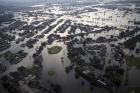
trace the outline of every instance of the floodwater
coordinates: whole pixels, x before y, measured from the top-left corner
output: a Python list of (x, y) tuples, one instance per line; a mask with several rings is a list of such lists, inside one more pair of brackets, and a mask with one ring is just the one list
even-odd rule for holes
[[(46, 87), (50, 87), (49, 84), (49, 82), (51, 82), (55, 84), (59, 84), (62, 88), (62, 93), (81, 93), (81, 92), (83, 89), (90, 90), (90, 84), (84, 79), (80, 77), (79, 79), (76, 79), (75, 75), (75, 71), (74, 70), (70, 71), (70, 73), (69, 74), (65, 72), (65, 67), (69, 66), (71, 63), (67, 56), (67, 46), (63, 43), (58, 42), (54, 42), (52, 45), (48, 46), (47, 46), (43, 49), (42, 54), (43, 59), (42, 66), (43, 66), (41, 74), (41, 81), (42, 85)], [(29, 68), (32, 67), (33, 63), (33, 59), (32, 56), (35, 52), (36, 47), (41, 45), (40, 44), (41, 41), (46, 41), (47, 40), (47, 36), (55, 31), (56, 28), (60, 26), (60, 25), (65, 22), (62, 22), (48, 34), (42, 39), (39, 40), (39, 42), (36, 42), (38, 43), (34, 45), (34, 48), (30, 49), (26, 48), (28, 47), (22, 48), (19, 47), (20, 44), (17, 44), (19, 45), (13, 43), (11, 48), (7, 50), (9, 50), (13, 52), (15, 52), (21, 49), (24, 49), (25, 52), (28, 52), (28, 56), (25, 58), (19, 63), (15, 65), (8, 65), (8, 69), (7, 70), (3, 75), (8, 74), (11, 72), (12, 72), (16, 71), (17, 67), (24, 66)], [(128, 71), (128, 78), (129, 80), (128, 85), (131, 87), (139, 87), (140, 85), (140, 69), (133, 67)], [(48, 54), (48, 52), (47, 47), (56, 46), (54, 45), (58, 45), (63, 47), (63, 49), (60, 53), (52, 55)], [(108, 93), (108, 91), (103, 88), (102, 89), (100, 88), (94, 87), (93, 93)], [(54, 75), (53, 76), (49, 76), (48, 73), (49, 70), (53, 70), (54, 71)], [(80, 83), (84, 82), (85, 84), (84, 86)], [(64, 62), (63, 63), (61, 57), (63, 57)], [(39, 33), (38, 33), (39, 35), (42, 31)], [(113, 31), (112, 33), (114, 34)], [(3, 61), (5, 60), (0, 60)], [(121, 18), (120, 20), (122, 20)], [(92, 35), (91, 37), (93, 37)]]

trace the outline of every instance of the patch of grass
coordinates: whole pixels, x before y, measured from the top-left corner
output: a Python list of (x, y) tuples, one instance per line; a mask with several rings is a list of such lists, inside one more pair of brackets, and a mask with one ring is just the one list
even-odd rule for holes
[(90, 89), (82, 88), (80, 93), (92, 93), (92, 91)]
[(127, 65), (131, 67), (134, 66), (139, 68), (140, 66), (140, 58), (138, 57), (126, 56), (125, 57)]
[(48, 71), (48, 75), (51, 77), (55, 75), (55, 71), (53, 69), (49, 69)]
[(4, 54), (0, 54), (0, 59), (3, 55)]
[(30, 70), (31, 74), (33, 75), (37, 75), (39, 71), (39, 67), (37, 65), (33, 65), (31, 69)]
[(123, 31), (125, 30), (121, 28), (116, 28), (116, 30)]
[(127, 93), (140, 93), (140, 88), (138, 87), (134, 88), (128, 89)]
[(55, 46), (51, 48), (48, 48), (48, 53), (51, 54), (55, 54), (59, 53), (62, 49), (62, 47), (60, 46)]

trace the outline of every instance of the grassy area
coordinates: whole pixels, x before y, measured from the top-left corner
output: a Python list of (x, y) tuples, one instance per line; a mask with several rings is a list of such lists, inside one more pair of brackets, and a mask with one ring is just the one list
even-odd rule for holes
[(55, 71), (53, 69), (49, 69), (51, 70), (48, 70), (48, 75), (51, 77), (55, 75)]
[(90, 89), (82, 88), (80, 93), (92, 93), (92, 91)]
[(125, 57), (127, 65), (131, 67), (134, 66), (139, 68), (140, 66), (140, 58), (138, 56), (137, 58), (135, 57), (127, 56)]
[(39, 70), (39, 67), (35, 65), (34, 64), (30, 70), (31, 74), (33, 75), (37, 75)]
[(121, 28), (116, 28), (116, 30), (123, 31), (125, 30)]
[(59, 46), (55, 46), (51, 48), (48, 48), (48, 53), (51, 54), (55, 54), (59, 53), (62, 49), (63, 48)]
[(0, 54), (0, 59), (3, 55), (4, 54)]
[(135, 87), (137, 88), (130, 88), (127, 90), (125, 91), (127, 92), (116, 92), (119, 93), (140, 93), (140, 87)]
[(140, 93), (140, 88), (138, 87), (136, 88), (134, 88), (128, 89), (127, 93)]

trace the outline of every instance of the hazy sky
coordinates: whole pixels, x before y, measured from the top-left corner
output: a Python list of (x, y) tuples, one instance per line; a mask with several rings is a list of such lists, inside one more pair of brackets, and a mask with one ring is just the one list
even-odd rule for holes
[(39, 4), (44, 3), (55, 2), (62, 1), (60, 2), (65, 1), (71, 1), (69, 0), (0, 0), (0, 5), (16, 5), (20, 4), (18, 5), (24, 4), (22, 5), (27, 4)]
[(17, 5), (15, 6), (20, 5), (18, 6), (23, 5), (29, 4), (27, 5), (34, 4), (43, 4), (48, 3), (61, 2), (59, 3), (63, 2), (70, 3), (68, 2), (73, 2), (82, 1), (87, 2), (91, 1), (89, 2), (100, 1), (113, 1), (111, 0), (0, 0), (0, 5)]
[(6, 2), (10, 1), (17, 2), (40, 2), (44, 1), (42, 2), (46, 1), (46, 2), (50, 1), (54, 2), (55, 1), (61, 1), (59, 2), (64, 1), (97, 1), (95, 0), (0, 0), (1, 1), (5, 1)]
[(64, 1), (79, 1), (77, 0), (0, 0), (0, 1), (7, 2), (50, 2), (61, 1), (59, 2)]
[(2, 5), (3, 4), (12, 4), (10, 5), (15, 4), (16, 6), (17, 3), (22, 4), (28, 4), (26, 3), (31, 4), (31, 3), (36, 4), (46, 3), (55, 2), (70, 2), (83, 1), (87, 1), (85, 2), (89, 1), (93, 1), (91, 2), (96, 1), (98, 0), (0, 0), (0, 4)]

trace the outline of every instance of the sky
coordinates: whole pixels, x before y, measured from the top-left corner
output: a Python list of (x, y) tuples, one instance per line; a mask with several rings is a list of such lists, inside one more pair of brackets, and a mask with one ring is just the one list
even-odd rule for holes
[(0, 1), (9, 2), (9, 1), (12, 2), (54, 2), (59, 1), (57, 2), (70, 1), (99, 1), (97, 0), (0, 0)]
[[(56, 1), (63, 1), (61, 0), (0, 0), (0, 5), (20, 5), (31, 4), (35, 4), (48, 3)], [(67, 0), (65, 0), (65, 1), (66, 1)]]
[(113, 1), (111, 0), (0, 0), (0, 5), (20, 5), (33, 4), (39, 4), (50, 3), (54, 3), (59, 2), (60, 3), (67, 2), (67, 3), (71, 2), (75, 2), (79, 1), (90, 2), (88, 1), (93, 2), (100, 1), (98, 2), (105, 1)]
[(96, 1), (98, 0), (0, 0), (0, 4), (5, 4), (9, 5), (7, 4), (11, 5), (14, 4), (12, 5), (25, 4), (35, 4), (48, 3), (61, 2), (71, 2), (84, 1), (88, 2), (89, 1), (93, 1), (91, 2)]

